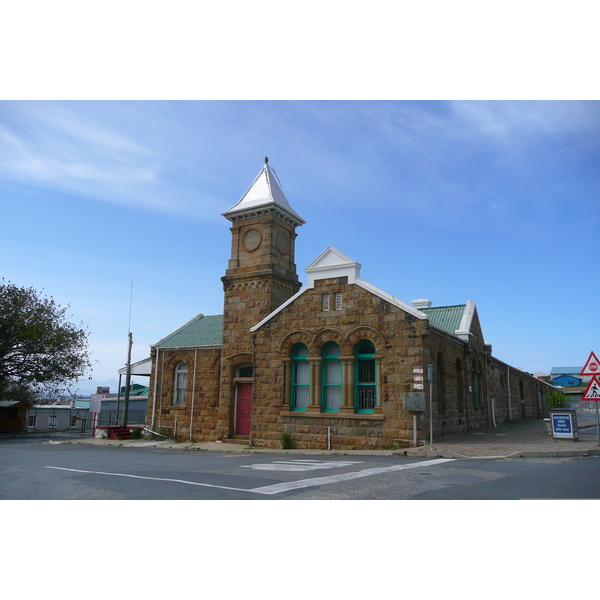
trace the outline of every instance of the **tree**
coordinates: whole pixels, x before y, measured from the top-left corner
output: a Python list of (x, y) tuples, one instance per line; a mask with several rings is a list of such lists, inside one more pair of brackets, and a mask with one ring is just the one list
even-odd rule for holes
[(43, 385), (49, 393), (83, 376), (86, 371), (91, 368), (88, 350), (88, 332), (68, 321), (66, 317), (68, 306), (58, 306), (51, 297), (42, 297), (32, 288), (22, 288), (2, 279), (0, 285), (0, 397), (12, 395), (17, 386), (21, 389), (32, 386)]

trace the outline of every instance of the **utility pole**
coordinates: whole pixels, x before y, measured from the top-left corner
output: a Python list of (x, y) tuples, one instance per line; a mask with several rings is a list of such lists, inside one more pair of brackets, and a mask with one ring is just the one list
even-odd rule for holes
[(128, 335), (128, 352), (126, 376), (126, 387), (124, 399), (124, 407), (123, 422), (122, 426), (125, 427), (128, 425), (128, 415), (131, 380), (131, 353), (133, 341), (132, 339), (131, 324), (132, 299), (133, 291), (133, 282), (132, 280), (130, 292), (130, 307), (129, 312)]
[(124, 405), (123, 422), (122, 426), (125, 427), (128, 425), (128, 419), (129, 399), (130, 393), (131, 371), (131, 351), (133, 342), (132, 339), (132, 334), (133, 333), (129, 332), (128, 337), (129, 338), (128, 345), (128, 352), (126, 376), (126, 381), (125, 386), (126, 386), (124, 398)]

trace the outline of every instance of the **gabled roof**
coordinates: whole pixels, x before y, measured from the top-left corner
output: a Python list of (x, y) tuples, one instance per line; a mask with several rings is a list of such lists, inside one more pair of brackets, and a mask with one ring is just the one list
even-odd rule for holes
[(430, 322), (448, 332), (453, 334), (459, 329), (466, 306), (466, 304), (459, 305), (440, 307), (420, 308), (421, 312), (425, 313), (429, 317)]
[(291, 207), (280, 186), (276, 175), (265, 158), (265, 165), (237, 204), (222, 214), (226, 218), (232, 222), (241, 219), (269, 213), (274, 213), (285, 221), (297, 226), (306, 223)]
[(201, 347), (205, 347), (209, 346), (220, 347), (222, 343), (223, 315), (206, 316), (199, 314), (185, 324), (157, 342), (152, 346), (160, 348)]
[(357, 285), (421, 320), (429, 320), (432, 326), (447, 332), (460, 338), (465, 341), (469, 340), (473, 318), (475, 311), (475, 303), (470, 300), (464, 305), (418, 309), (402, 301), (360, 278), (361, 265), (330, 245), (306, 268), (309, 283), (259, 323), (250, 329), (255, 331), (290, 304), (309, 289), (314, 288), (315, 280), (348, 277), (348, 283)]

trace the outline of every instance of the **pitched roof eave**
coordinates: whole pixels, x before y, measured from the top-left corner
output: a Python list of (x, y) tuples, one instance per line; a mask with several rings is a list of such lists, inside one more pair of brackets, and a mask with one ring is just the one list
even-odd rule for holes
[(256, 331), (294, 301), (305, 292), (309, 288), (305, 284), (300, 290), (267, 316), (261, 321), (254, 326), (250, 328), (251, 333)]

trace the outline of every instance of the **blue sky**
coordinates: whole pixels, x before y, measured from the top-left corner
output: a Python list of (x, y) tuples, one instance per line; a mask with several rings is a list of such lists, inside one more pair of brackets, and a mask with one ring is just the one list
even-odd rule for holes
[(436, 306), (476, 301), (485, 337), (498, 358), (530, 372), (549, 371), (554, 366), (582, 365), (591, 350), (599, 352), (597, 241), (600, 212), (600, 104), (596, 101), (0, 101), (0, 274), (17, 285), (32, 286), (70, 306), (74, 321), (82, 321), (89, 328), (95, 380), (110, 380), (125, 363), (131, 284), (133, 288), (131, 327), (134, 336), (133, 361), (147, 357), (150, 345), (198, 313), (222, 313), (222, 282), (230, 250), (229, 222), (220, 215), (239, 200), (268, 157), (292, 206), (308, 223), (297, 230), (296, 261), (301, 281), (306, 281), (304, 268), (330, 244), (362, 264), (362, 278), (405, 301), (428, 296)]

